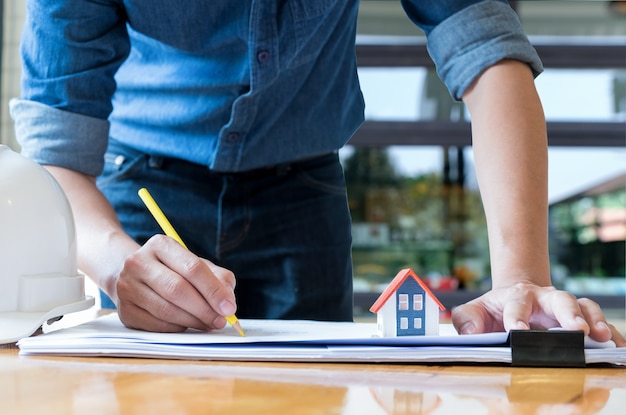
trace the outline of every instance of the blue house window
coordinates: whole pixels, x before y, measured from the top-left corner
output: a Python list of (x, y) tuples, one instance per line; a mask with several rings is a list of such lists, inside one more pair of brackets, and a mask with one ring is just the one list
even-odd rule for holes
[(414, 318), (414, 323), (413, 321), (414, 326), (415, 327), (413, 328), (418, 330), (422, 328), (422, 319), (420, 318)]
[(409, 310), (409, 295), (407, 294), (399, 294), (398, 299), (398, 310)]
[(400, 318), (400, 329), (403, 330), (407, 330), (408, 328), (408, 319), (409, 318), (404, 317)]
[(413, 310), (418, 311), (422, 310), (423, 308), (423, 295), (421, 294), (414, 294), (413, 297)]

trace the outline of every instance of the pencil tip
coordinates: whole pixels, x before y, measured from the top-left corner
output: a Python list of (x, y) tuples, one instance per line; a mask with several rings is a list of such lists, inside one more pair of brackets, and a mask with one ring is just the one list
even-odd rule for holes
[(225, 316), (225, 317), (227, 321), (232, 327), (238, 331), (240, 335), (245, 337), (245, 334), (238, 320), (235, 315), (228, 315), (230, 316)]
[(242, 337), (245, 337), (245, 333), (241, 327), (241, 326), (239, 322), (235, 322), (232, 326), (237, 330)]

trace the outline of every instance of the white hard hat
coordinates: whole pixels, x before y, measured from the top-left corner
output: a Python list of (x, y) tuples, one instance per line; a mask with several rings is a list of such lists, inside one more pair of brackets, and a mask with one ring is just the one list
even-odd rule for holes
[(86, 309), (95, 304), (93, 296), (85, 296), (84, 276), (78, 272), (75, 223), (69, 203), (56, 180), (39, 164), (13, 151), (6, 146), (0, 144), (0, 344), (14, 342), (31, 335), (48, 320), (57, 319), (66, 314)]

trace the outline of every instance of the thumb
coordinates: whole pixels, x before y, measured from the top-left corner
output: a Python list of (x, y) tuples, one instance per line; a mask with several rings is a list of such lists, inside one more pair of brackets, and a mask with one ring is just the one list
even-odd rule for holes
[(493, 319), (491, 319), (483, 305), (477, 300), (473, 300), (465, 304), (455, 307), (452, 311), (452, 321), (453, 325), (459, 334), (475, 334), (488, 332), (490, 327), (491, 329)]

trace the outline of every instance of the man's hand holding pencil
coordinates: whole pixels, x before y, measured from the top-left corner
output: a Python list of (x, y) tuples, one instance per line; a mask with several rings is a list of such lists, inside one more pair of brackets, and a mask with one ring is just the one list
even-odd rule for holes
[(243, 337), (244, 333), (235, 316), (236, 306), (234, 292), (235, 278), (232, 272), (195, 255), (187, 249), (184, 243), (146, 190), (141, 189), (140, 196), (167, 236), (163, 235), (154, 235), (148, 242), (125, 261), (117, 282), (118, 307), (121, 321), (128, 327), (151, 331), (166, 332), (176, 332), (191, 328), (206, 330), (222, 328), (229, 322)]

